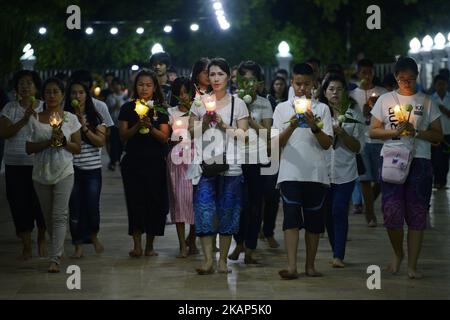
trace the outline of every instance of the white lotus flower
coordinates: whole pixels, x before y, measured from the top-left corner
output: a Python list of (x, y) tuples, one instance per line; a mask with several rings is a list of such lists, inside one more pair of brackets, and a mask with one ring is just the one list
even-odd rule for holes
[(243, 99), (246, 104), (250, 104), (252, 101), (253, 100), (251, 96), (247, 94), (247, 95), (244, 96)]
[(194, 105), (197, 107), (200, 107), (202, 105), (202, 101), (200, 96), (196, 96), (198, 97), (195, 97), (194, 101)]

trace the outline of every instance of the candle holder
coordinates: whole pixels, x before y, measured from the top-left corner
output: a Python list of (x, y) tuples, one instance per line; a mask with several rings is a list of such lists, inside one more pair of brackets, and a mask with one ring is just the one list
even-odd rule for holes
[(211, 117), (212, 119), (210, 122), (211, 127), (212, 126), (214, 126), (218, 123), (214, 120), (213, 116), (214, 117), (216, 113), (216, 102), (214, 97), (213, 96), (209, 96), (205, 98), (204, 101), (205, 106), (207, 115)]
[[(140, 100), (136, 100), (135, 105), (136, 103), (135, 110), (135, 111), (138, 115), (140, 119), (143, 119), (147, 114), (149, 110), (149, 107), (145, 104), (141, 103), (141, 101)], [(150, 130), (149, 129), (145, 127), (141, 127), (139, 130), (139, 133), (142, 134), (148, 134)]]
[(309, 128), (309, 126), (307, 122), (306, 123), (305, 115), (306, 111), (311, 110), (311, 101), (310, 99), (302, 98), (295, 98), (294, 101), (294, 106), (297, 118), (299, 122), (298, 123), (298, 127), (301, 128)]
[[(50, 115), (49, 119), (49, 123), (52, 128), (53, 133), (54, 133), (60, 129), (62, 125), (63, 121), (58, 112), (54, 112)], [(63, 145), (63, 143), (61, 140), (57, 139), (52, 139), (51, 143), (51, 147), (59, 147)]]

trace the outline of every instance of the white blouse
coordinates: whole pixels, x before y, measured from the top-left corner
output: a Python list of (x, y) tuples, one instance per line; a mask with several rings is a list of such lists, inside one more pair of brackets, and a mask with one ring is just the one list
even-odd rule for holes
[[(34, 155), (34, 165), (32, 177), (34, 181), (46, 185), (53, 185), (57, 183), (61, 180), (74, 173), (73, 164), (73, 154), (64, 148), (60, 147), (56, 148), (50, 147)], [(48, 124), (40, 122), (37, 114), (36, 117), (32, 116), (28, 124), (31, 132), (29, 141), (37, 143), (50, 140), (52, 135), (52, 127)], [(69, 112), (64, 112), (64, 121), (61, 129), (68, 142), (71, 140), (71, 135), (80, 129), (81, 125), (75, 115)]]

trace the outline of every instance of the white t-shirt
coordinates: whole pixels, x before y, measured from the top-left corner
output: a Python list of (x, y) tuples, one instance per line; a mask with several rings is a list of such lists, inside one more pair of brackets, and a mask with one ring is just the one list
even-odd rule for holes
[[(342, 184), (350, 182), (358, 178), (356, 159), (356, 154), (348, 149), (339, 137), (334, 142), (335, 148), (332, 147), (326, 151), (326, 156), (331, 183), (336, 184)], [(342, 127), (347, 133), (349, 135), (353, 137), (359, 141), (361, 146), (360, 150), (362, 150), (364, 143), (365, 126), (363, 114), (359, 110), (359, 109), (356, 105), (354, 109), (349, 108), (346, 113), (347, 117), (360, 121), (362, 123), (343, 123)]]
[[(320, 145), (310, 128), (296, 128), (287, 142), (285, 146), (281, 151), (279, 171), (277, 185), (284, 181), (315, 182), (326, 184), (330, 184), (326, 160), (326, 151)], [(275, 110), (273, 117), (272, 138), (284, 131), (290, 124), (288, 121), (296, 114), (293, 105), (293, 99), (278, 104)], [(324, 125), (322, 131), (333, 138), (332, 120), (330, 111), (328, 106), (319, 102), (312, 103), (312, 112), (316, 115), (320, 117)], [(279, 130), (276, 133), (275, 129)]]
[[(364, 90), (358, 87), (353, 90), (349, 92), (349, 96), (353, 98), (357, 103), (360, 109), (361, 113), (363, 113), (363, 108), (364, 104), (366, 104), (369, 98), (375, 93), (378, 97), (382, 95), (383, 94), (388, 92), (385, 88), (377, 86), (373, 88), (368, 90)], [(378, 139), (371, 139), (369, 136), (369, 132), (370, 124), (365, 126), (365, 142), (368, 143), (383, 143), (383, 141)]]
[[(435, 105), (435, 106), (439, 107), (439, 105), (443, 105), (446, 109), (450, 111), (450, 93), (446, 92), (444, 99), (441, 99), (439, 95), (435, 92), (431, 97)], [(441, 117), (441, 121), (442, 131), (444, 135), (450, 135), (450, 117), (442, 113)]]
[[(32, 166), (33, 164), (33, 155), (27, 155), (25, 148), (26, 141), (29, 139), (30, 133), (28, 125), (24, 125), (12, 138), (5, 139), (4, 152), (4, 159), (5, 165)], [(26, 109), (22, 107), (18, 101), (12, 101), (7, 103), (0, 113), (0, 116), (7, 118), (11, 123), (15, 124), (23, 118)], [(38, 105), (35, 110), (36, 114), (43, 110), (43, 102), (38, 100)]]
[[(409, 122), (413, 124), (416, 129), (422, 131), (427, 130), (430, 124), (441, 116), (439, 109), (433, 104), (431, 98), (420, 91), (412, 96), (405, 96), (401, 95), (396, 92), (389, 92), (379, 97), (371, 112), (374, 117), (381, 121), (385, 130), (393, 130), (397, 128), (398, 122), (395, 116), (394, 111), (395, 105), (402, 105), (411, 104), (414, 110), (411, 112)], [(430, 142), (420, 139), (415, 139), (410, 136), (400, 136), (400, 138), (395, 138), (385, 141), (381, 153), (383, 155), (386, 148), (397, 145), (403, 145), (411, 150), (414, 145), (413, 157), (418, 158), (431, 159), (431, 146)]]
[[(73, 165), (73, 154), (62, 147), (55, 148), (50, 147), (34, 155), (34, 164), (32, 177), (34, 181), (46, 185), (53, 185), (57, 183), (74, 172)], [(41, 123), (37, 114), (35, 118), (33, 115), (28, 123), (30, 132), (31, 132), (29, 140), (31, 142), (43, 142), (51, 139), (53, 129), (49, 124)], [(62, 130), (68, 142), (70, 141), (71, 135), (80, 129), (81, 125), (75, 115), (69, 112), (64, 112), (64, 121), (62, 126)]]
[[(256, 163), (260, 163), (265, 164), (269, 163), (267, 152), (267, 145), (266, 141), (269, 141), (269, 137), (259, 136), (257, 131), (249, 126), (248, 135), (249, 133), (249, 141), (245, 148), (246, 158), (247, 163), (253, 164)], [(257, 96), (254, 102), (248, 106), (248, 108), (250, 115), (258, 124), (262, 125), (262, 119), (272, 119), (273, 113), (271, 105), (269, 100), (260, 96)]]
[(95, 98), (92, 98), (96, 111), (100, 114), (103, 120), (103, 124), (104, 122), (107, 128), (108, 127), (114, 126), (114, 123), (109, 112), (108, 107), (105, 102), (102, 101)]
[[(228, 176), (238, 176), (242, 174), (241, 164), (243, 161), (240, 150), (234, 151), (233, 152), (235, 143), (233, 143), (235, 139), (231, 139), (229, 135), (228, 138), (222, 130), (216, 129), (209, 129), (218, 131), (222, 134), (224, 145), (228, 140), (226, 152), (227, 158), (227, 163), (229, 163), (229, 170), (223, 175)], [(231, 109), (231, 97), (228, 93), (225, 97), (220, 100), (216, 101), (216, 113), (220, 115), (223, 122), (230, 126)], [(247, 107), (245, 103), (242, 99), (235, 97), (233, 118), (230, 127), (237, 128), (237, 121), (248, 117), (249, 115)], [(194, 103), (191, 108), (191, 112), (201, 120), (206, 113), (206, 109), (203, 103), (199, 108)], [(202, 158), (198, 153), (203, 151), (208, 144), (208, 140), (202, 143), (201, 139), (195, 139), (195, 150), (198, 160)], [(219, 148), (214, 149), (216, 155), (223, 153), (223, 146)], [(207, 130), (204, 134), (208, 132)]]

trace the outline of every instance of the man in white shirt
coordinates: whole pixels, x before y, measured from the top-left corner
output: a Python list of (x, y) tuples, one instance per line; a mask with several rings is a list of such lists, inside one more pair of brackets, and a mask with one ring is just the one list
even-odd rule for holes
[[(274, 111), (272, 135), (278, 140), (281, 150), (279, 175), (277, 182), (282, 194), (284, 216), (283, 227), (288, 260), (288, 268), (279, 271), (280, 278), (288, 280), (298, 278), (297, 267), (297, 253), (299, 237), (299, 229), (305, 228), (306, 255), (305, 272), (307, 276), (316, 277), (322, 275), (315, 270), (314, 265), (320, 234), (324, 232), (324, 213), (322, 209), (326, 192), (326, 186), (330, 184), (325, 156), (325, 152), (332, 144), (333, 134), (331, 114), (327, 105), (314, 101), (304, 115), (308, 127), (299, 127), (299, 122), (293, 104), (293, 100), (289, 100), (278, 105)], [(310, 65), (304, 63), (293, 66), (292, 84), (296, 97), (305, 97), (311, 100), (311, 91), (315, 83), (314, 72)], [(314, 116), (319, 117), (323, 124), (323, 130), (316, 122)]]
[(361, 153), (365, 169), (365, 173), (360, 176), (361, 187), (363, 196), (366, 220), (369, 227), (376, 227), (377, 221), (374, 209), (374, 203), (380, 192), (380, 186), (378, 176), (380, 161), (380, 154), (383, 143), (383, 140), (371, 139), (368, 133), (368, 129), (370, 125), (370, 111), (379, 96), (387, 92), (384, 88), (373, 85), (374, 71), (373, 62), (367, 59), (363, 59), (358, 62), (357, 74), (360, 81), (360, 86), (350, 92), (350, 96), (357, 101), (358, 105), (366, 119), (366, 123), (365, 144)]
[(434, 183), (434, 187), (439, 190), (443, 190), (447, 189), (447, 176), (449, 171), (450, 149), (450, 94), (448, 91), (448, 79), (443, 75), (437, 75), (434, 79), (434, 87), (436, 91), (431, 97), (435, 105), (439, 107), (440, 112), (442, 113), (441, 120), (441, 126), (444, 137), (444, 141), (437, 146), (432, 146), (431, 150), (432, 150), (431, 158), (433, 166)]

